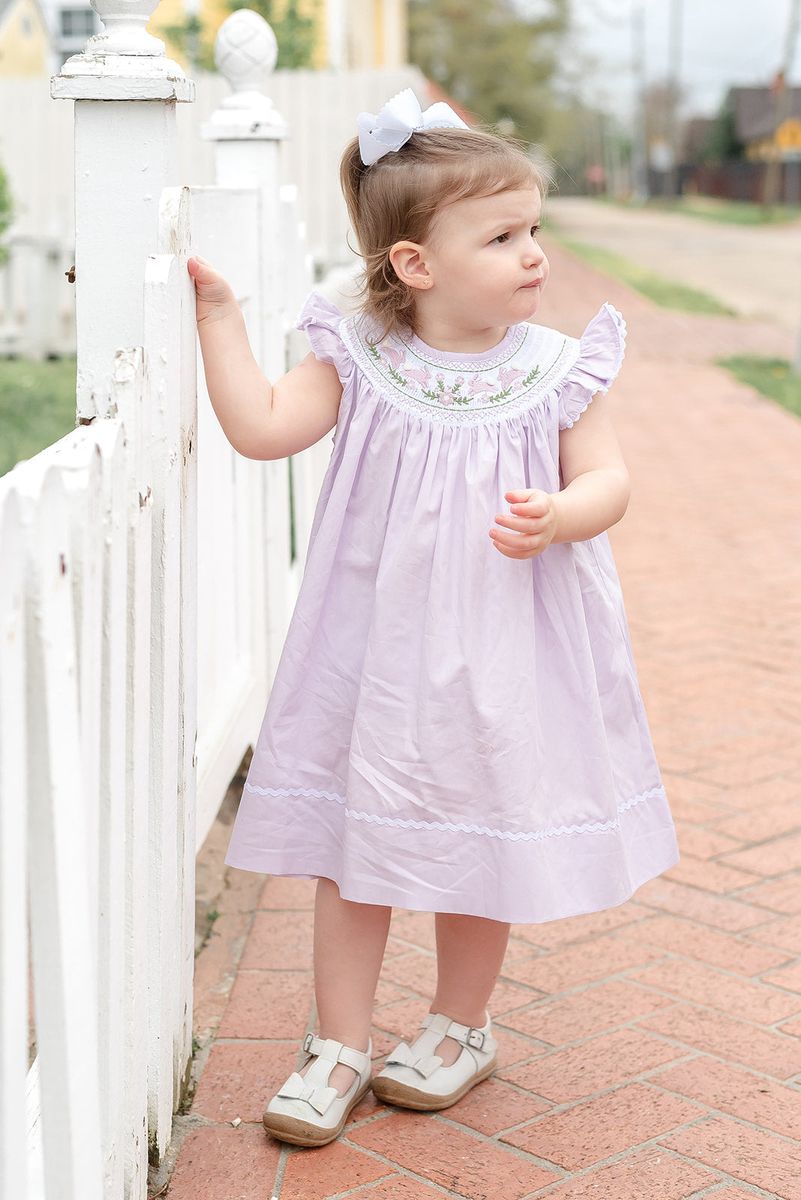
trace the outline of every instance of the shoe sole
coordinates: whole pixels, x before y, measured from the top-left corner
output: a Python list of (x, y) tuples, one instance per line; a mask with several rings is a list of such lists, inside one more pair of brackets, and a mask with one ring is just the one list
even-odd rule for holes
[(470, 1077), (462, 1086), (451, 1094), (435, 1096), (388, 1077), (376, 1076), (372, 1081), (372, 1088), (375, 1096), (383, 1102), (420, 1111), (433, 1111), (448, 1107), (460, 1099), (477, 1084), (493, 1073), (497, 1066), (497, 1056), (475, 1075)]
[(338, 1125), (332, 1129), (322, 1129), (310, 1122), (279, 1113), (264, 1112), (262, 1120), (265, 1129), (277, 1139), (294, 1145), (310, 1147), (324, 1145), (338, 1137), (345, 1125), (352, 1110), (370, 1089), (371, 1081), (369, 1078), (354, 1095), (346, 1108)]

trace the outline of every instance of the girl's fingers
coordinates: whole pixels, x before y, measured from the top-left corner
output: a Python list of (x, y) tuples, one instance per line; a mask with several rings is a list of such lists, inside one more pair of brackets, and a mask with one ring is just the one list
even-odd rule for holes
[(525, 534), (531, 534), (537, 531), (533, 527), (537, 518), (530, 518), (511, 515), (498, 515), (495, 519), (496, 523), (510, 529), (518, 531)]
[(531, 558), (536, 551), (528, 550), (515, 550), (500, 544), (496, 540), (495, 548), (506, 557), (517, 559)]
[(503, 546), (511, 549), (518, 550), (523, 549), (528, 550), (532, 548), (532, 543), (535, 535), (525, 534), (507, 533), (500, 530), (493, 530), (491, 534), (492, 539), (498, 547)]
[(517, 548), (528, 541), (528, 536), (519, 534), (507, 534), (501, 531), (493, 531), (492, 536), (493, 541), (498, 545), (503, 545), (512, 548)]

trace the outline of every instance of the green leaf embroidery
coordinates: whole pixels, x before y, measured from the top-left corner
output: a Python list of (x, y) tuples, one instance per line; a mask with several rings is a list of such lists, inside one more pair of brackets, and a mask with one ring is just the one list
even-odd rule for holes
[[(441, 404), (444, 396), (448, 393), (452, 403), (467, 407), (472, 405), (479, 407), (484, 404), (496, 404), (509, 398), (515, 389), (511, 386), (489, 395), (483, 394), (463, 395), (464, 380), (456, 381), (447, 389), (442, 378), (437, 378), (434, 390), (420, 386), (420, 393), (429, 400)], [(377, 344), (367, 338), (365, 343), (370, 354), (376, 362), (384, 367), (388, 375), (401, 387), (410, 387), (409, 381), (385, 360), (377, 349)], [(540, 368), (537, 364), (518, 385), (521, 391), (530, 388), (540, 374)]]
[[(408, 380), (401, 375), (390, 365), (386, 364), (389, 375), (401, 386), (408, 386)], [(377, 344), (367, 339), (366, 343), (369, 351), (377, 363), (384, 363), (384, 360), (377, 349)]]
[(428, 399), (438, 401), (441, 395), (444, 394), (444, 384), (440, 378), (437, 383), (435, 392), (424, 388), (421, 389), (423, 393)]

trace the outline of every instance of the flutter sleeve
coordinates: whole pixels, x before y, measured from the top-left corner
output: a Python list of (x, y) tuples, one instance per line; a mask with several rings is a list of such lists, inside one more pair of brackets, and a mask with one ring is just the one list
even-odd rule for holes
[(312, 350), (316, 358), (334, 365), (343, 384), (350, 380), (354, 367), (353, 359), (340, 333), (340, 324), (343, 319), (343, 313), (319, 291), (314, 290), (308, 296), (301, 310), (296, 327), (298, 330), (306, 333)]
[(580, 352), (577, 360), (565, 377), (560, 388), (558, 407), (560, 430), (570, 428), (585, 410), (596, 393), (607, 391), (618, 374), (624, 358), (626, 337), (626, 323), (621, 313), (607, 302), (589, 322), (580, 338)]

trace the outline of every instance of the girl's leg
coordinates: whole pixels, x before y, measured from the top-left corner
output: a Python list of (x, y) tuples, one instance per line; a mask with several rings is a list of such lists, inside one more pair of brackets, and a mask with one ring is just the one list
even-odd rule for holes
[[(334, 1039), (357, 1050), (367, 1051), (376, 988), (384, 953), (392, 911), (391, 907), (358, 903), (341, 899), (336, 882), (321, 876), (317, 883), (315, 903), (314, 948), (315, 993), (319, 1020), (319, 1037)], [(337, 1087), (340, 1095), (344, 1094), (356, 1077), (356, 1072), (346, 1064), (337, 1063), (330, 1073), (329, 1085)], [(311, 1062), (299, 1073), (304, 1074)]]
[[(481, 1028), (486, 1023), (487, 1007), (505, 956), (511, 924), (486, 918), (459, 914), (437, 913), (435, 919), (438, 973), (436, 994), (428, 1011), (443, 1013), (460, 1023)], [(463, 1048), (453, 1038), (445, 1037), (436, 1050), (446, 1066), (455, 1062)]]

